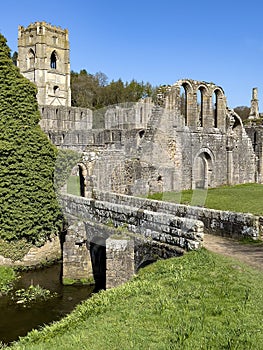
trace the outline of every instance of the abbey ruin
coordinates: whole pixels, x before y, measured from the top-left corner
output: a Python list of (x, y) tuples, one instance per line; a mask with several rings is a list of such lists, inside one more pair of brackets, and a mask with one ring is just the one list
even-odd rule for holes
[(82, 108), (71, 107), (69, 46), (68, 31), (43, 22), (37, 22), (26, 27), (19, 27), (18, 44), (18, 66), (22, 74), (37, 85), (39, 108), (42, 116), (41, 127), (56, 146), (75, 150), (81, 153), (82, 158), (78, 164), (82, 196), (89, 197), (96, 189), (123, 194), (134, 195), (185, 189), (205, 188), (236, 184), (257, 182), (262, 183), (262, 153), (263, 135), (260, 115), (258, 109), (257, 89), (253, 89), (249, 122), (245, 128), (238, 114), (227, 106), (227, 100), (222, 88), (212, 83), (187, 79), (180, 80), (166, 89), (166, 93), (160, 94), (158, 103), (154, 104), (150, 98), (143, 99), (136, 103), (128, 103), (109, 107), (99, 111), (93, 111)]

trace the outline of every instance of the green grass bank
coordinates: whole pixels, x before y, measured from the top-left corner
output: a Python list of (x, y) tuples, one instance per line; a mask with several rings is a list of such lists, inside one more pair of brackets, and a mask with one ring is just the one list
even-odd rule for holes
[(77, 349), (87, 350), (140, 349), (190, 349), (236, 349), (253, 350), (262, 349), (263, 339), (263, 273), (235, 261), (203, 250), (188, 253), (181, 257), (160, 261), (145, 268), (128, 283), (115, 289), (101, 292), (81, 304), (69, 315), (61, 321), (53, 324), (40, 331), (35, 330), (10, 348), (28, 350), (54, 349), (58, 350)]
[(153, 194), (149, 198), (171, 202), (193, 205), (198, 204), (198, 197), (199, 197), (201, 206), (214, 209), (238, 212), (249, 213), (256, 215), (263, 215), (263, 184), (241, 184), (243, 185), (229, 186), (224, 186), (216, 188), (212, 188), (207, 190), (184, 190), (179, 193), (175, 192), (168, 192)]

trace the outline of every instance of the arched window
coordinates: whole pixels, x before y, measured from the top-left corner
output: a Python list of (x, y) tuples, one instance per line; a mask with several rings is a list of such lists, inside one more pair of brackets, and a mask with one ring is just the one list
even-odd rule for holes
[(182, 118), (183, 118), (185, 126), (187, 126), (187, 91), (186, 84), (183, 84), (180, 89), (180, 113)]
[(257, 132), (254, 132), (253, 139), (253, 149), (255, 153), (257, 146)]
[(52, 69), (56, 69), (57, 67), (57, 57), (55, 51), (53, 51), (50, 58), (50, 66)]
[(198, 125), (199, 127), (203, 127), (203, 94), (204, 92), (202, 87), (200, 87), (197, 92), (197, 104), (198, 120)]
[(218, 92), (216, 89), (213, 94), (213, 113), (214, 123), (214, 127), (217, 128), (218, 126)]
[(56, 95), (59, 95), (59, 86), (55, 86), (53, 87), (54, 95), (58, 96)]
[(34, 68), (35, 60), (35, 54), (33, 50), (31, 48), (28, 53), (28, 68), (31, 69), (29, 68)]

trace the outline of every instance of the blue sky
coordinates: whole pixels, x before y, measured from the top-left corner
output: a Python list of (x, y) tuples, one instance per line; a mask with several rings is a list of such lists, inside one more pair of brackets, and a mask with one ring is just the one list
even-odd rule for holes
[(203, 0), (158, 0), (109, 1), (103, 0), (51, 0), (39, 1), (25, 0), (1, 1), (0, 12), (0, 32), (8, 39), (8, 44), (13, 51), (17, 50), (17, 39), (18, 25), (28, 26), (32, 22), (43, 21), (68, 29), (71, 49), (71, 69), (78, 72), (83, 68), (93, 74), (100, 71), (106, 74), (110, 80), (120, 78), (124, 81), (129, 81), (134, 78), (138, 81), (147, 81), (154, 85), (165, 84), (172, 84), (179, 79), (188, 78), (215, 83), (223, 88), (226, 94), (229, 107), (244, 105), (250, 105), (252, 87), (258, 87), (260, 106), (259, 110), (263, 112), (263, 4), (262, 0), (253, 1), (229, 0), (213, 1)]

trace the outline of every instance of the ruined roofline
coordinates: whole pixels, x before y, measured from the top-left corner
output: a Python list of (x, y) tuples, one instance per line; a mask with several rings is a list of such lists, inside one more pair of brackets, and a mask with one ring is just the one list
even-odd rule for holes
[(26, 27), (19, 25), (18, 30), (19, 28), (19, 33), (20, 33), (24, 32), (29, 31), (36, 28), (37, 27), (44, 27), (51, 31), (59, 33), (64, 33), (68, 34), (68, 29), (64, 29), (59, 26), (54, 26), (51, 24), (44, 21), (36, 21), (38, 22), (31, 23)]

